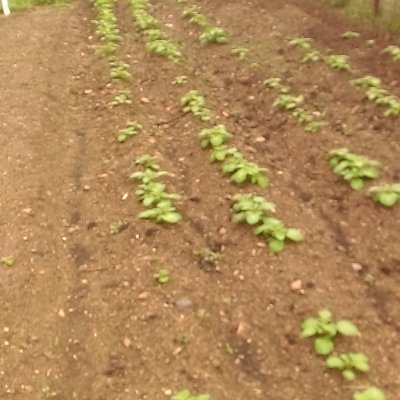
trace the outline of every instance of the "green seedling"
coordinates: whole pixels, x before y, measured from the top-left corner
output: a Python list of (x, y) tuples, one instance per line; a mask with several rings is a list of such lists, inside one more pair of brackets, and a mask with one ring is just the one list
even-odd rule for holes
[(217, 27), (209, 27), (200, 35), (199, 40), (202, 45), (208, 44), (211, 43), (224, 44), (228, 42), (228, 37), (226, 33), (223, 28)]
[(150, 52), (176, 62), (180, 60), (182, 56), (182, 54), (178, 49), (176, 45), (170, 41), (165, 39), (159, 39), (146, 43), (146, 49)]
[(188, 81), (188, 77), (184, 75), (180, 75), (182, 76), (176, 76), (172, 83), (174, 85), (183, 85), (187, 83)]
[(296, 107), (292, 113), (293, 117), (296, 118), (299, 123), (303, 125), (304, 124), (309, 124), (313, 121), (313, 117), (309, 112), (304, 109), (300, 107), (297, 108)]
[(14, 265), (16, 260), (15, 257), (10, 255), (11, 256), (5, 256), (0, 259), (0, 263), (1, 263), (7, 266), (12, 266)]
[(378, 388), (374, 387), (370, 387), (362, 391), (358, 391), (354, 393), (353, 398), (353, 400), (386, 400), (386, 397), (382, 390)]
[(139, 213), (139, 219), (150, 219), (154, 220), (159, 223), (165, 222), (175, 224), (181, 221), (182, 217), (181, 214), (178, 213), (170, 200), (163, 200), (158, 203), (152, 208)]
[(152, 16), (145, 11), (141, 9), (139, 9), (134, 13), (136, 25), (139, 31), (143, 31), (151, 29), (157, 29), (159, 24), (157, 20)]
[(111, 79), (120, 80), (130, 81), (132, 80), (132, 76), (128, 70), (129, 65), (121, 61), (111, 61), (110, 64), (110, 75)]
[(199, 136), (200, 142), (202, 148), (212, 147), (217, 147), (222, 145), (233, 136), (228, 132), (226, 128), (222, 123), (211, 128), (204, 129), (200, 132)]
[(261, 234), (265, 236), (267, 240), (269, 250), (273, 253), (278, 253), (284, 250), (285, 240), (288, 239), (295, 242), (300, 242), (304, 240), (304, 236), (300, 230), (293, 228), (286, 228), (284, 224), (279, 220), (275, 218), (269, 217), (263, 217), (261, 221), (259, 226), (255, 228), (255, 234), (257, 235)]
[(361, 190), (364, 186), (364, 179), (374, 179), (379, 177), (379, 162), (371, 160), (364, 156), (351, 153), (347, 148), (332, 149), (328, 154), (329, 164), (333, 172), (343, 177), (344, 180), (348, 181), (353, 190)]
[(365, 76), (360, 78), (354, 79), (350, 81), (353, 85), (361, 87), (365, 89), (372, 88), (372, 87), (376, 88), (380, 88), (381, 84), (381, 79), (371, 75), (367, 75)]
[(231, 53), (239, 58), (239, 60), (245, 60), (248, 54), (249, 50), (249, 49), (242, 47), (238, 47), (240, 48), (236, 48), (232, 49)]
[(155, 157), (145, 154), (135, 160), (135, 164), (138, 165), (142, 166), (146, 169), (149, 169), (154, 171), (158, 171), (160, 168), (160, 166), (156, 161)]
[(288, 110), (293, 110), (300, 106), (304, 100), (303, 96), (296, 96), (289, 94), (281, 94), (280, 93), (273, 104), (274, 107), (277, 107), (281, 109)]
[(325, 63), (332, 68), (345, 71), (350, 70), (349, 57), (346, 55), (330, 55), (326, 57), (325, 58)]
[(210, 162), (212, 163), (217, 161), (220, 162), (224, 161), (227, 157), (229, 157), (238, 152), (239, 151), (235, 148), (229, 148), (225, 145), (222, 145), (218, 146), (213, 146), (211, 152), (209, 159)]
[(383, 53), (386, 53), (390, 55), (394, 61), (399, 61), (400, 63), (400, 47), (392, 45), (389, 46), (383, 50)]
[(369, 87), (366, 91), (366, 98), (370, 101), (376, 102), (377, 104), (382, 105), (386, 105), (391, 98), (390, 94), (387, 90), (380, 87)]
[(193, 7), (195, 6), (191, 7), (186, 7), (182, 12), (182, 16), (186, 18), (191, 18), (199, 14), (197, 7)]
[(102, 44), (100, 48), (96, 51), (96, 55), (100, 57), (101, 58), (105, 58), (109, 57), (117, 52), (118, 46), (117, 44), (112, 42), (107, 42), (109, 43)]
[(148, 184), (148, 183), (157, 181), (160, 177), (165, 176), (169, 176), (170, 174), (164, 171), (155, 171), (151, 169), (147, 169), (144, 171), (137, 171), (133, 173), (129, 176), (131, 180), (132, 179), (135, 179), (140, 181), (144, 184)]
[(144, 36), (151, 42), (158, 40), (161, 40), (166, 39), (166, 34), (159, 29), (155, 28), (151, 29), (148, 29), (143, 31), (142, 34)]
[(307, 52), (301, 61), (302, 63), (317, 62), (321, 60), (321, 54), (317, 51), (309, 51), (311, 52)]
[(111, 235), (115, 235), (118, 234), (124, 230), (129, 226), (129, 223), (127, 221), (123, 220), (118, 220), (118, 221), (111, 223), (109, 228), (109, 232)]
[(329, 368), (334, 368), (340, 370), (342, 375), (344, 379), (351, 381), (355, 380), (356, 376), (354, 370), (365, 372), (369, 372), (369, 365), (368, 358), (365, 354), (361, 353), (345, 353), (337, 356), (330, 356), (326, 361), (326, 366)]
[(170, 400), (211, 400), (211, 398), (209, 394), (200, 394), (196, 395), (192, 394), (189, 390), (186, 389), (179, 392), (171, 397)]
[(314, 342), (314, 349), (318, 355), (328, 355), (333, 351), (334, 347), (333, 339), (338, 333), (344, 336), (352, 337), (359, 334), (358, 328), (350, 321), (346, 320), (334, 321), (332, 314), (329, 310), (324, 309), (319, 311), (318, 317), (311, 317), (304, 320), (301, 327), (301, 335), (306, 338), (311, 337), (315, 337)]
[(294, 47), (299, 48), (306, 50), (311, 50), (312, 46), (311, 45), (311, 40), (310, 38), (302, 37), (297, 37), (290, 40), (289, 40), (288, 44), (290, 47)]
[(130, 97), (131, 93), (130, 90), (121, 90), (115, 97), (113, 101), (109, 104), (113, 107), (119, 106), (122, 105), (127, 105), (132, 104), (132, 100), (131, 102)]
[(310, 121), (312, 122), (308, 122), (305, 126), (305, 129), (307, 132), (314, 133), (318, 131), (324, 126), (327, 124), (325, 122), (317, 121)]
[(256, 196), (249, 194), (236, 194), (233, 198), (234, 203), (232, 209), (233, 207), (234, 214), (232, 218), (232, 222), (245, 222), (250, 225), (255, 225), (262, 222), (263, 217), (267, 214), (271, 212), (275, 212), (276, 207), (274, 203), (267, 201), (264, 197), (260, 196)]
[(139, 199), (145, 207), (149, 207), (159, 203), (164, 200), (178, 200), (182, 197), (175, 193), (170, 193), (166, 192), (166, 186), (159, 182), (151, 181), (147, 183), (142, 183), (137, 189), (136, 193)]
[(370, 187), (369, 191), (374, 201), (382, 205), (388, 207), (393, 207), (396, 203), (400, 201), (400, 182), (395, 184), (385, 185)]
[(341, 34), (340, 37), (344, 39), (348, 39), (359, 38), (360, 36), (361, 35), (357, 32), (352, 31), (348, 31)]
[(274, 89), (280, 92), (280, 93), (285, 94), (289, 93), (289, 88), (281, 83), (282, 82), (281, 78), (275, 77), (267, 79), (262, 83), (269, 88)]
[(160, 269), (158, 272), (153, 275), (153, 277), (158, 283), (163, 284), (169, 282), (170, 278), (170, 272), (166, 269)]
[(201, 27), (205, 27), (208, 26), (208, 22), (206, 17), (203, 15), (199, 13), (194, 14), (189, 20), (189, 24), (190, 23), (197, 25)]
[(126, 141), (130, 138), (138, 134), (144, 128), (138, 122), (134, 121), (130, 122), (128, 122), (127, 126), (119, 131), (117, 136), (116, 139), (119, 143), (122, 143)]
[(181, 98), (180, 103), (185, 113), (191, 112), (192, 113), (201, 120), (205, 122), (211, 120), (212, 113), (210, 109), (206, 108), (205, 104), (205, 100), (203, 96), (201, 96), (197, 90), (191, 90), (185, 95)]
[(240, 184), (248, 181), (252, 183), (262, 187), (266, 187), (269, 183), (268, 179), (263, 172), (267, 170), (260, 167), (256, 164), (245, 159), (245, 157), (239, 152), (235, 152), (232, 156), (225, 161), (222, 167), (222, 172), (231, 174), (231, 181)]

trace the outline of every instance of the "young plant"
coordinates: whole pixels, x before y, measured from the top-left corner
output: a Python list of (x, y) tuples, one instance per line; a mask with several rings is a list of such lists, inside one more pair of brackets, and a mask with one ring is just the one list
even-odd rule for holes
[(142, 184), (149, 184), (150, 182), (154, 182), (158, 180), (160, 177), (165, 176), (172, 175), (167, 172), (163, 171), (156, 171), (151, 169), (147, 169), (144, 171), (137, 171), (133, 173), (129, 176), (131, 178), (129, 179), (134, 179), (138, 180), (142, 182)]
[(151, 181), (146, 183), (142, 183), (137, 189), (136, 193), (139, 199), (145, 207), (149, 207), (159, 203), (164, 200), (178, 200), (182, 197), (175, 193), (170, 193), (166, 192), (166, 186), (159, 182)]
[(300, 242), (304, 240), (304, 236), (300, 230), (293, 228), (286, 228), (284, 224), (279, 220), (275, 218), (269, 217), (263, 217), (261, 221), (259, 226), (255, 228), (255, 235), (263, 234), (266, 238), (268, 243), (269, 250), (273, 253), (278, 253), (283, 251), (286, 239), (296, 242)]
[(177, 211), (170, 200), (163, 200), (158, 203), (152, 208), (139, 213), (139, 219), (150, 219), (154, 220), (159, 223), (165, 222), (175, 224), (181, 221), (182, 217)]
[(300, 48), (306, 50), (311, 50), (312, 46), (311, 45), (311, 40), (310, 38), (302, 37), (297, 37), (292, 39), (288, 42), (288, 44), (291, 48), (292, 47)]
[(122, 143), (126, 141), (130, 138), (138, 134), (143, 128), (140, 124), (135, 121), (132, 121), (128, 122), (127, 126), (119, 131), (117, 136), (116, 139), (119, 143)]
[(378, 388), (374, 387), (370, 387), (362, 391), (358, 391), (354, 393), (353, 398), (353, 400), (386, 400), (386, 397), (382, 390)]
[(115, 97), (113, 101), (109, 104), (113, 107), (114, 107), (122, 105), (128, 105), (132, 103), (131, 99), (130, 101), (130, 97), (131, 93), (130, 90), (121, 90)]
[(156, 18), (155, 18), (142, 9), (140, 9), (135, 12), (134, 11), (135, 20), (137, 28), (139, 31), (143, 31), (151, 29), (157, 29), (159, 24)]
[(191, 7), (185, 7), (183, 11), (182, 12), (182, 16), (186, 18), (191, 18), (199, 14), (197, 7), (193, 6)]
[(307, 52), (301, 61), (302, 63), (317, 62), (321, 60), (321, 54), (317, 51), (309, 51), (311, 52)]
[(305, 129), (306, 131), (312, 133), (314, 133), (320, 130), (322, 127), (326, 125), (326, 123), (325, 122), (317, 121), (311, 121), (307, 123), (306, 122)]
[(344, 39), (348, 39), (359, 38), (360, 36), (361, 35), (357, 32), (352, 31), (348, 31), (341, 34), (340, 37)]
[(192, 113), (203, 121), (208, 121), (211, 119), (212, 113), (210, 109), (206, 108), (205, 104), (205, 100), (203, 96), (201, 96), (197, 90), (191, 90), (185, 95), (181, 98), (180, 103), (185, 113), (191, 112)]
[(264, 173), (265, 169), (260, 167), (256, 164), (248, 161), (240, 152), (235, 152), (232, 156), (225, 161), (222, 167), (222, 172), (231, 174), (231, 181), (239, 184), (248, 181), (252, 183), (262, 187), (266, 187), (269, 183), (268, 179)]
[(386, 53), (390, 55), (394, 61), (399, 61), (400, 63), (400, 47), (392, 45), (389, 46), (383, 50), (383, 53)]
[(176, 62), (180, 60), (182, 56), (182, 54), (178, 49), (176, 45), (170, 41), (165, 39), (159, 39), (157, 40), (151, 41), (146, 44), (146, 49), (150, 52)]
[(119, 220), (110, 224), (109, 231), (111, 235), (115, 235), (118, 234), (124, 230), (129, 226), (129, 223), (127, 221), (123, 220)]
[(325, 58), (325, 63), (329, 66), (334, 69), (343, 70), (345, 71), (350, 70), (349, 57), (346, 55), (330, 55), (326, 57)]
[(0, 258), (0, 263), (5, 265), (8, 266), (12, 266), (14, 265), (16, 260), (15, 257), (10, 255), (11, 256), (5, 256)]
[(347, 148), (332, 149), (328, 154), (329, 160), (329, 164), (333, 172), (343, 177), (344, 180), (348, 181), (353, 190), (359, 190), (363, 188), (364, 184), (364, 179), (374, 179), (379, 177), (379, 162), (371, 160), (364, 156), (351, 153)]
[(267, 79), (262, 83), (269, 88), (274, 89), (281, 93), (281, 94), (285, 94), (289, 93), (289, 88), (281, 83), (282, 82), (281, 78), (275, 77)]
[(170, 400), (211, 400), (211, 398), (209, 394), (200, 394), (196, 395), (192, 394), (189, 390), (186, 389), (179, 392), (171, 397)]
[(228, 42), (228, 37), (226, 33), (223, 28), (217, 27), (209, 27), (200, 35), (199, 39), (201, 44), (203, 45), (211, 43), (224, 44)]
[(158, 40), (162, 40), (167, 38), (166, 34), (159, 29), (157, 28), (151, 28), (153, 29), (148, 29), (143, 31), (142, 34), (144, 36), (148, 39), (149, 42), (152, 42)]
[(226, 128), (222, 123), (211, 128), (204, 129), (200, 132), (199, 136), (200, 142), (202, 148), (212, 147), (217, 147), (222, 145), (233, 136), (228, 132)]
[(239, 59), (240, 60), (245, 60), (249, 51), (249, 49), (242, 47), (238, 47), (240, 48), (236, 48), (232, 49), (231, 54), (236, 55)]
[(374, 201), (382, 205), (388, 207), (393, 207), (396, 203), (400, 201), (400, 182), (395, 184), (384, 185), (378, 186), (370, 187), (369, 191)]
[(170, 272), (166, 269), (160, 269), (158, 272), (153, 275), (153, 277), (158, 283), (163, 284), (169, 282), (170, 278)]
[(117, 50), (118, 48), (118, 44), (112, 42), (109, 42), (102, 44), (98, 50), (96, 51), (96, 55), (100, 57), (101, 58), (105, 58), (109, 57), (114, 54)]
[(262, 222), (263, 217), (270, 212), (275, 212), (276, 207), (274, 203), (267, 201), (264, 197), (260, 196), (254, 196), (250, 194), (236, 194), (233, 198), (234, 203), (232, 209), (233, 207), (234, 214), (232, 218), (232, 222), (245, 222), (251, 225), (255, 225)]
[(235, 148), (229, 148), (225, 145), (222, 145), (218, 146), (213, 146), (211, 152), (209, 159), (210, 162), (212, 163), (217, 161), (220, 162), (224, 161), (227, 157), (229, 157), (238, 152), (239, 151)]
[(300, 107), (297, 108), (296, 107), (292, 113), (293, 117), (295, 117), (300, 124), (309, 124), (313, 121), (313, 117), (309, 112), (304, 109)]
[(361, 87), (365, 89), (372, 88), (372, 87), (379, 88), (380, 88), (381, 84), (381, 79), (371, 75), (367, 75), (365, 76), (360, 78), (354, 79), (350, 81), (353, 85)]
[(201, 27), (206, 27), (208, 24), (207, 18), (203, 15), (199, 13), (194, 14), (189, 20), (189, 24), (190, 23), (197, 25)]
[(118, 80), (132, 81), (132, 76), (128, 70), (129, 65), (121, 61), (111, 61), (110, 64), (110, 75), (111, 79)]
[(154, 171), (158, 171), (160, 168), (160, 166), (156, 161), (155, 157), (151, 156), (152, 155), (145, 154), (135, 160), (135, 164), (138, 165), (142, 166), (146, 169), (149, 169)]
[(281, 109), (288, 110), (293, 110), (297, 108), (302, 103), (304, 99), (303, 96), (296, 96), (289, 94), (280, 94), (278, 96), (273, 104), (274, 107), (277, 107)]
[(174, 85), (183, 85), (187, 83), (188, 81), (188, 77), (184, 75), (180, 75), (182, 76), (176, 76), (172, 83)]
[(341, 335), (353, 337), (359, 334), (358, 328), (350, 321), (346, 320), (340, 320), (336, 322), (333, 319), (332, 313), (328, 310), (324, 309), (319, 311), (318, 317), (311, 317), (304, 320), (301, 327), (301, 335), (306, 338), (311, 337), (315, 337), (314, 342), (314, 349), (318, 355), (328, 355), (333, 351), (334, 347), (333, 339), (339, 332)]
[(347, 380), (352, 381), (356, 378), (355, 370), (363, 372), (369, 372), (369, 365), (368, 358), (365, 354), (361, 353), (345, 353), (337, 356), (330, 356), (326, 361), (326, 366), (329, 368), (335, 368), (341, 371), (343, 378)]

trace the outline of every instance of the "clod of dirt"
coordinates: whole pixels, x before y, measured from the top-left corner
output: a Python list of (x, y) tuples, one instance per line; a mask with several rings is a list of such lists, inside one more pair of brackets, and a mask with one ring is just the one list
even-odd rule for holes
[(180, 309), (187, 309), (192, 307), (193, 305), (193, 303), (191, 299), (187, 297), (181, 297), (175, 301), (175, 306)]

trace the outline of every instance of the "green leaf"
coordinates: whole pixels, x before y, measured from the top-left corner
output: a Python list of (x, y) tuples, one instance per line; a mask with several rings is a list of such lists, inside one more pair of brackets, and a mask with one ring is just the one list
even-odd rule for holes
[(361, 392), (355, 392), (353, 396), (353, 400), (386, 400), (386, 397), (382, 390), (378, 388), (374, 387), (370, 387), (365, 390)]
[(209, 400), (211, 399), (209, 394), (199, 394), (201, 395), (197, 395), (193, 400)]
[(321, 321), (324, 322), (331, 322), (333, 317), (331, 312), (330, 311), (326, 309), (323, 309), (319, 311), (318, 315)]
[(141, 219), (154, 219), (156, 218), (158, 214), (158, 210), (156, 209), (149, 209), (151, 210), (146, 210), (139, 213), (138, 217)]
[(260, 213), (258, 212), (248, 212), (246, 217), (246, 221), (249, 225), (253, 225), (257, 224), (260, 220)]
[(323, 337), (316, 338), (314, 341), (314, 346), (315, 350), (318, 355), (326, 355), (330, 354), (333, 350), (334, 349), (334, 345), (332, 339), (328, 336), (321, 336)]
[(304, 236), (302, 232), (300, 230), (292, 228), (288, 228), (286, 232), (286, 237), (293, 241), (298, 242), (300, 242), (304, 240)]
[(354, 372), (350, 369), (346, 369), (342, 371), (342, 376), (347, 380), (351, 381), (355, 380), (356, 376)]
[(328, 368), (332, 368), (343, 369), (345, 365), (344, 361), (339, 357), (337, 356), (330, 356), (326, 361), (326, 365)]
[(236, 183), (242, 183), (246, 180), (247, 176), (246, 170), (240, 169), (232, 175), (231, 179)]
[(350, 185), (353, 190), (361, 190), (363, 188), (364, 184), (363, 180), (360, 178), (354, 178), (350, 180)]
[(377, 196), (378, 201), (383, 205), (389, 207), (391, 207), (396, 204), (396, 203), (399, 199), (399, 195), (395, 193), (379, 193)]
[(189, 390), (184, 390), (180, 392), (171, 397), (171, 400), (190, 400), (191, 394)]
[(357, 326), (350, 321), (346, 320), (339, 320), (336, 325), (338, 332), (345, 336), (355, 336), (359, 334), (359, 332)]
[(269, 179), (266, 177), (262, 175), (261, 175), (257, 177), (257, 183), (260, 187), (264, 187), (268, 186), (269, 182)]
[(304, 320), (302, 324), (302, 328), (301, 335), (303, 337), (309, 337), (313, 336), (317, 334), (317, 330), (319, 325), (319, 321), (315, 318), (309, 318), (305, 320)]
[(284, 250), (284, 241), (279, 240), (275, 239), (271, 239), (270, 241), (269, 239), (268, 246), (269, 250), (273, 253), (278, 253)]
[(175, 224), (181, 221), (182, 217), (179, 213), (175, 212), (169, 212), (162, 216), (162, 220), (166, 222)]
[(5, 256), (0, 259), (0, 263), (1, 263), (7, 266), (13, 266), (16, 260), (14, 256)]

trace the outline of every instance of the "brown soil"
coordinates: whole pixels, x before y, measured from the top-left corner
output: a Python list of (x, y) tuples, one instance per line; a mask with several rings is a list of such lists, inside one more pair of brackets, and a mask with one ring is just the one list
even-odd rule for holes
[[(130, 64), (134, 80), (129, 86), (134, 97), (132, 106), (111, 109), (108, 105), (118, 88), (109, 82), (108, 64), (94, 56), (98, 44), (90, 22), (96, 15), (90, 4), (80, 1), (63, 8), (42, 8), (0, 19), (1, 135), (0, 256), (12, 254), (17, 258), (14, 267), (0, 266), (0, 399), (120, 400), (168, 398), (168, 391), (208, 392), (216, 400), (273, 399), (278, 400), (351, 399), (354, 389), (372, 384), (382, 388), (390, 400), (396, 399), (400, 390), (400, 255), (399, 234), (400, 206), (388, 210), (374, 204), (366, 195), (354, 192), (328, 169), (325, 154), (331, 148), (344, 146), (382, 162), (382, 182), (399, 181), (399, 121), (382, 117), (382, 110), (364, 102), (362, 92), (348, 85), (349, 79), (369, 73), (379, 75), (394, 94), (400, 95), (400, 65), (379, 54), (385, 46), (398, 42), (398, 38), (361, 26), (307, 0), (233, 1), (197, 0), (203, 13), (218, 22), (230, 33), (232, 46), (198, 46), (198, 30), (179, 17), (183, 6), (169, 0), (156, 4), (153, 11), (171, 37), (180, 43), (186, 60), (178, 65), (148, 54), (132, 22), (128, 5), (118, 1), (117, 14), (124, 40), (118, 55)], [(200, 149), (197, 134), (206, 125), (180, 111), (179, 98), (189, 89), (199, 89), (216, 115), (215, 121), (223, 123), (235, 134), (231, 143), (268, 170), (272, 185), (262, 190), (249, 185), (242, 190), (260, 193), (278, 205), (277, 217), (307, 233), (305, 243), (287, 246), (282, 254), (272, 256), (248, 227), (230, 223), (230, 196), (240, 190), (207, 161), (208, 153)], [(346, 385), (337, 373), (324, 369), (323, 360), (314, 354), (310, 341), (299, 338), (300, 321), (324, 307), (329, 308), (336, 317), (354, 320), (363, 334), (357, 339), (337, 339), (338, 351), (362, 351), (370, 357), (371, 372)], [(178, 206), (184, 217), (179, 226), (163, 226), (136, 218), (142, 209), (135, 198), (136, 184), (128, 179), (133, 160), (144, 153), (156, 155), (162, 167), (175, 175), (167, 180), (168, 187), (184, 196)], [(264, 89), (262, 80), (279, 75), (315, 109), (326, 113), (327, 127), (315, 135), (308, 134), (284, 113), (271, 109), (275, 94)], [(302, 52), (288, 48), (284, 38), (299, 35), (310, 36), (320, 51), (351, 55), (352, 72), (334, 72), (323, 64), (301, 65)], [(147, 131), (121, 145), (115, 142), (115, 134), (130, 118), (141, 122)], [(196, 254), (205, 247), (223, 253), (217, 268), (208, 268)], [(154, 282), (153, 275), (161, 266), (171, 270), (171, 282), (162, 286)], [(246, 61), (239, 61), (230, 54), (231, 47), (247, 46), (252, 52)], [(121, 219), (130, 225), (118, 235), (109, 235), (109, 225)], [(349, 29), (361, 32), (361, 38), (346, 42), (338, 36)], [(189, 75), (189, 83), (182, 87), (170, 85), (176, 75)], [(302, 279), (303, 295), (290, 289), (292, 281)], [(175, 303), (189, 297), (192, 306), (181, 310)], [(362, 271), (353, 270), (352, 263), (361, 263)], [(367, 46), (366, 39), (376, 39), (372, 47)]]

